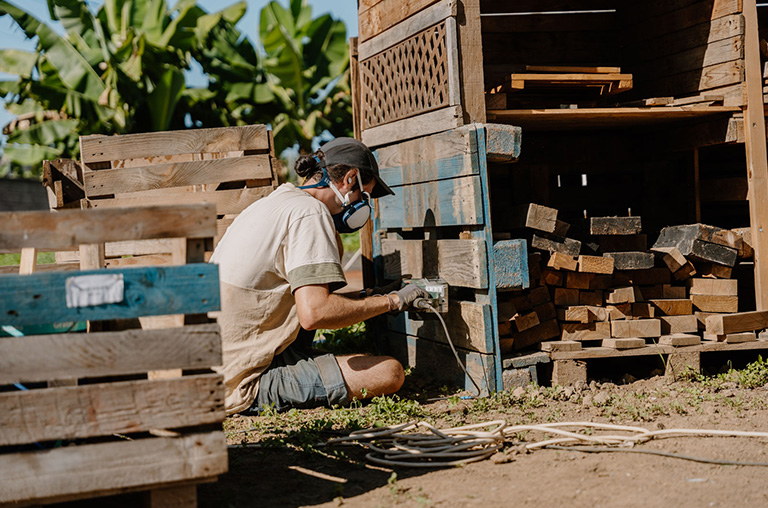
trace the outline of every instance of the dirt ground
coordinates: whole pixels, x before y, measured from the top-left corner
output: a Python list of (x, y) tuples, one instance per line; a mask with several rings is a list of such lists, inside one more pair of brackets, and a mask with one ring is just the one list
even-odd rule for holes
[[(433, 402), (389, 404), (382, 413), (382, 403), (353, 410), (317, 410), (253, 418), (235, 417), (225, 424), (230, 445), (230, 471), (216, 483), (199, 486), (199, 507), (300, 506), (391, 507), (539, 506), (605, 507), (768, 507), (768, 467), (711, 464), (654, 455), (627, 452), (587, 453), (544, 449), (525, 454), (518, 442), (507, 442), (503, 452), (483, 461), (459, 467), (430, 470), (410, 468), (391, 469), (367, 464), (362, 447), (326, 447), (321, 443), (336, 435), (345, 422), (359, 422), (356, 415), (376, 410), (388, 422), (423, 418), (442, 428), (503, 418), (511, 425), (563, 421), (586, 421), (633, 425), (650, 429), (677, 428), (768, 431), (768, 385), (749, 389), (733, 381), (669, 381), (660, 376), (623, 385), (592, 383), (571, 389), (529, 387), (489, 399), (463, 400), (453, 397)], [(768, 463), (768, 438), (713, 438), (693, 437), (658, 440), (637, 446), (636, 450), (655, 450), (717, 460)], [(543, 438), (529, 434), (520, 437), (529, 443)]]

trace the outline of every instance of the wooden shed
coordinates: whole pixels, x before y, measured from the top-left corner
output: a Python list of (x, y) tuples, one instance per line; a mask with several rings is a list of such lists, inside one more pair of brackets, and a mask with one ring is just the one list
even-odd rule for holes
[[(392, 275), (395, 257), (402, 269), (448, 278), (448, 273), (471, 273), (478, 262), (488, 284), (459, 282), (452, 289), (462, 317), (471, 304), (481, 309), (482, 319), (448, 316), (483, 338), (484, 348), (464, 346), (467, 357), (482, 356), (489, 388), (502, 388), (503, 357), (496, 321), (501, 311), (496, 292), (516, 288), (497, 286), (495, 276), (509, 270), (501, 241), (517, 240), (510, 218), (516, 208), (535, 202), (559, 210), (558, 218), (574, 225), (591, 216), (642, 216), (643, 232), (653, 238), (667, 225), (704, 223), (726, 228), (749, 228), (754, 257), (737, 264), (733, 277), (739, 279), (739, 311), (768, 310), (768, 269), (765, 224), (768, 219), (768, 173), (763, 86), (763, 62), (768, 56), (768, 46), (759, 32), (764, 14), (753, 0), (687, 0), (632, 2), (609, 0), (504, 1), (500, 0), (359, 0), (359, 38), (352, 43), (355, 126), (358, 137), (377, 150), (382, 173), (399, 195), (380, 200), (366, 256), (380, 278)], [(418, 317), (405, 323), (387, 323), (384, 340), (418, 369), (414, 350), (440, 349), (437, 329)], [(468, 242), (484, 242), (485, 259), (469, 255)], [(528, 271), (526, 256), (520, 254), (515, 260), (517, 270)], [(495, 138), (501, 149), (485, 147), (482, 139)], [(529, 277), (518, 277), (517, 289), (525, 289)], [(468, 135), (474, 142), (462, 146)], [(491, 323), (485, 328), (470, 323)]]

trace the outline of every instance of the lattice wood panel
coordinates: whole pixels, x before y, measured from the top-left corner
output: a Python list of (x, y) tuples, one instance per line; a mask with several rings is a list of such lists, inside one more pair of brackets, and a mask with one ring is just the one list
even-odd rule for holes
[(362, 84), (362, 129), (374, 127), (450, 105), (450, 49), (449, 40), (455, 40), (455, 35), (448, 32), (455, 26), (445, 21), (416, 34), (392, 47), (365, 60), (360, 63), (360, 72)]

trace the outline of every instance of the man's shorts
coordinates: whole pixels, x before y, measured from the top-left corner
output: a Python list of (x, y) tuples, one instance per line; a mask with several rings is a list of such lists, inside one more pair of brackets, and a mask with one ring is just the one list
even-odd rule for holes
[(328, 354), (312, 357), (302, 349), (292, 345), (279, 355), (275, 356), (268, 369), (260, 376), (258, 394), (252, 406), (242, 413), (251, 416), (259, 415), (264, 407), (271, 407), (279, 412), (295, 408), (304, 409), (345, 404), (348, 400), (348, 392), (339, 366), (333, 354)]

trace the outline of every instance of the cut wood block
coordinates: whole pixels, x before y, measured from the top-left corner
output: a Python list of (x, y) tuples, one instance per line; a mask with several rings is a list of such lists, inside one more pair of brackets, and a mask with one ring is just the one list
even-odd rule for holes
[(656, 319), (639, 319), (637, 320), (611, 321), (611, 333), (612, 337), (621, 338), (627, 338), (638, 337), (642, 338), (649, 337), (659, 337), (661, 334), (661, 329), (660, 320)]
[(610, 328), (610, 323), (606, 322), (594, 322), (589, 324), (575, 323), (562, 323), (562, 340), (584, 341), (593, 340), (597, 340), (611, 337)]
[(659, 339), (659, 345), (682, 346), (697, 345), (701, 343), (701, 337), (697, 335), (681, 333), (674, 333), (676, 334), (662, 335)]
[(579, 299), (579, 289), (560, 288), (556, 288), (554, 295), (554, 301), (555, 305), (560, 306), (574, 306), (578, 305)]
[(662, 298), (667, 299), (675, 299), (688, 298), (687, 288), (683, 286), (673, 286), (669, 284), (664, 284), (662, 290)]
[(644, 251), (648, 249), (647, 238), (646, 234), (638, 234), (634, 235), (617, 235), (613, 236), (609, 235), (602, 235), (598, 237), (598, 241), (601, 252), (615, 252), (638, 251)]
[[(494, 242), (493, 247), (494, 269), (496, 287), (500, 289), (521, 289), (530, 287), (529, 271), (526, 262), (529, 257), (526, 240), (517, 239)], [(473, 263), (467, 270), (477, 269), (478, 265)], [(480, 266), (483, 266), (484, 261), (480, 261)], [(427, 240), (425, 247), (430, 246)]]
[(633, 303), (637, 301), (642, 301), (642, 296), (638, 288), (634, 287), (623, 287), (614, 289), (608, 292), (606, 296), (606, 303), (612, 304), (627, 303)]
[(752, 312), (744, 312), (733, 314), (706, 316), (706, 327), (707, 333), (721, 335), (749, 331), (761, 330), (768, 327), (768, 311), (754, 311)]
[(545, 340), (554, 338), (560, 336), (560, 328), (558, 322), (555, 320), (551, 320), (529, 329), (522, 332), (513, 333), (513, 347), (515, 350), (519, 350), (529, 346), (537, 344)]
[(555, 224), (555, 228), (553, 234), (560, 236), (566, 236), (568, 231), (570, 228), (570, 224), (567, 223), (558, 219)]
[(594, 291), (580, 291), (579, 296), (579, 305), (596, 306), (598, 307), (603, 306), (603, 290), (596, 290)]
[(632, 303), (622, 303), (614, 305), (607, 305), (606, 308), (609, 314), (609, 318), (611, 321), (616, 320), (623, 320), (632, 318)]
[(624, 271), (616, 271), (613, 276), (614, 282), (617, 286), (628, 285), (653, 285), (666, 284), (670, 283), (671, 277), (671, 273), (666, 267), (656, 267), (644, 270)]
[(574, 322), (587, 323), (595, 321), (608, 321), (608, 311), (603, 307), (581, 306), (571, 306), (564, 310), (564, 320)]
[(702, 295), (691, 295), (690, 298), (694, 307), (698, 310), (705, 312), (730, 313), (734, 313), (738, 312), (738, 296)]
[(706, 330), (706, 319), (711, 316), (716, 316), (731, 315), (729, 314), (717, 313), (707, 312), (695, 311), (694, 314), (697, 320), (699, 330)]
[(602, 340), (602, 347), (610, 348), (615, 349), (635, 349), (645, 347), (646, 343), (644, 339), (640, 338), (609, 338)]
[(528, 298), (532, 306), (542, 305), (543, 304), (551, 301), (550, 298), (550, 293), (546, 287), (538, 287), (531, 290), (528, 295)]
[(555, 231), (558, 210), (533, 203), (523, 205), (513, 206), (510, 211), (509, 226), (513, 228), (528, 228), (551, 233)]
[(566, 288), (590, 290), (592, 284), (592, 280), (595, 275), (590, 273), (572, 272), (566, 273), (566, 284)]
[(661, 328), (662, 334), (668, 335), (672, 334), (697, 332), (699, 328), (699, 324), (695, 315), (681, 315), (679, 316), (657, 316), (661, 323)]
[(516, 331), (521, 332), (534, 327), (540, 324), (538, 316), (536, 312), (530, 312), (525, 314), (517, 314), (511, 318), (511, 322), (516, 330)]
[(564, 341), (545, 341), (540, 344), (540, 350), (544, 351), (553, 352), (578, 351), (582, 349), (581, 343), (577, 341)]
[(653, 249), (668, 247), (676, 247), (685, 258), (701, 261), (709, 261), (728, 266), (734, 266), (738, 252), (738, 237), (732, 231), (700, 224), (673, 226), (662, 229)]
[(677, 247), (658, 247), (651, 250), (663, 253), (662, 259), (671, 272), (675, 272), (684, 266), (689, 262)]
[(551, 286), (562, 286), (564, 282), (564, 274), (558, 270), (550, 268), (544, 268), (542, 272), (541, 278), (546, 285)]
[(724, 338), (724, 342), (732, 344), (748, 342), (753, 342), (757, 340), (756, 333), (754, 332), (739, 332), (741, 333), (726, 334)]
[(610, 257), (580, 255), (578, 259), (578, 271), (582, 272), (598, 274), (612, 274), (614, 270), (614, 260)]
[(607, 252), (602, 255), (608, 258), (612, 258), (614, 262), (614, 268), (617, 270), (642, 270), (649, 269), (654, 267), (655, 259), (653, 252)]
[(715, 263), (698, 263), (695, 268), (699, 275), (706, 278), (729, 279), (732, 277), (732, 268), (729, 266), (725, 266)]
[(674, 276), (676, 280), (685, 280), (691, 277), (697, 273), (695, 268), (693, 264), (689, 262), (687, 264), (675, 272), (674, 271)]
[(559, 252), (573, 257), (578, 256), (581, 248), (581, 242), (579, 241), (564, 237), (543, 233), (537, 233), (532, 235), (531, 248), (552, 252)]
[(655, 318), (655, 309), (653, 305), (649, 303), (633, 303), (631, 309), (633, 319), (634, 318)]
[(511, 321), (506, 321), (498, 322), (497, 327), (499, 337), (504, 337), (510, 335), (512, 332), (512, 326)]
[(543, 322), (552, 320), (557, 319), (557, 314), (555, 306), (552, 302), (548, 302), (543, 304), (534, 306), (533, 310), (537, 315), (540, 323)]
[(668, 316), (673, 315), (693, 315), (693, 309), (691, 299), (654, 299), (649, 301), (656, 309), (658, 313)]
[(578, 262), (575, 257), (557, 252), (551, 252), (549, 262), (548, 260), (547, 266), (556, 270), (576, 271), (578, 266)]
[(653, 285), (651, 286), (643, 286), (639, 288), (643, 296), (643, 301), (649, 301), (653, 299), (663, 299), (663, 285)]
[(698, 278), (693, 278), (688, 281), (691, 295), (708, 295), (731, 296), (738, 296), (738, 281), (735, 279), (720, 279)]
[(739, 228), (731, 230), (738, 236), (742, 239), (742, 245), (738, 251), (738, 258), (743, 259), (749, 259), (754, 257), (754, 250), (752, 236), (751, 232), (751, 228), (748, 227), (744, 228)]
[(641, 217), (590, 217), (590, 234), (595, 235), (632, 235), (641, 233)]

